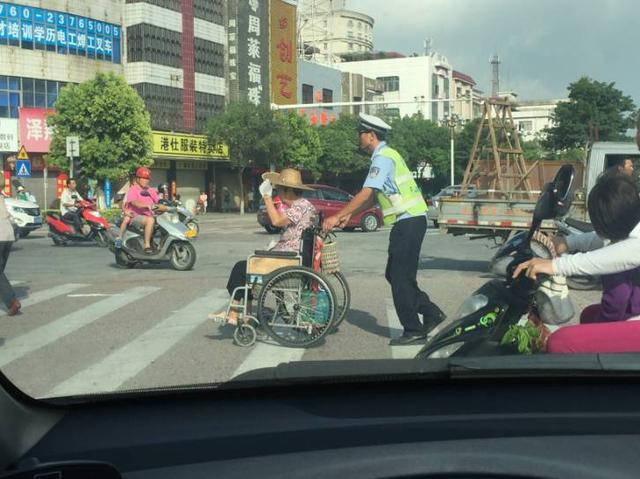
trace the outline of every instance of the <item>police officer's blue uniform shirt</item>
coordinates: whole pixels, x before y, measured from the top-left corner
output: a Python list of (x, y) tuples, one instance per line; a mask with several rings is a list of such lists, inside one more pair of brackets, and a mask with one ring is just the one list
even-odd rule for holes
[[(398, 192), (394, 181), (395, 175), (395, 171), (394, 164), (392, 159), (383, 155), (379, 154), (379, 151), (386, 146), (386, 142), (382, 141), (376, 148), (373, 153), (371, 166), (363, 187), (375, 189), (380, 191), (387, 197)], [(398, 216), (397, 221), (412, 217), (409, 213), (404, 213)]]

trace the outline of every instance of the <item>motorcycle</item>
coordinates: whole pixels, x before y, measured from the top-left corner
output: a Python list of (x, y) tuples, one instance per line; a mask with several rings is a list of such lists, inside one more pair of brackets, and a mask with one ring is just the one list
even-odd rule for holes
[(525, 326), (532, 318), (534, 323), (541, 321), (549, 331), (570, 320), (575, 313), (569, 296), (565, 278), (540, 276), (534, 281), (522, 274), (512, 279), (512, 273), (518, 265), (536, 256), (533, 239), (543, 220), (559, 217), (568, 211), (571, 200), (570, 191), (574, 175), (573, 166), (563, 165), (552, 182), (545, 185), (536, 205), (530, 230), (521, 235), (507, 247), (502, 247), (498, 263), (507, 263), (505, 279), (494, 279), (486, 283), (475, 292), (461, 305), (454, 321), (429, 340), (418, 354), (417, 358), (432, 358), (458, 356), (476, 356), (510, 354), (514, 353), (512, 344), (503, 344), (505, 335), (518, 326)]
[(70, 242), (83, 242), (94, 241), (99, 247), (107, 247), (110, 241), (109, 232), (111, 225), (96, 209), (95, 203), (85, 199), (77, 201), (78, 214), (82, 220), (82, 227), (80, 231), (76, 231), (75, 226), (56, 213), (48, 213), (46, 220), (49, 227), (49, 235), (52, 239), (54, 244), (58, 246), (62, 246), (66, 245)]
[(116, 262), (120, 267), (131, 268), (142, 263), (159, 263), (169, 261), (173, 269), (183, 271), (192, 269), (196, 261), (196, 250), (189, 240), (195, 236), (194, 232), (186, 227), (181, 221), (176, 207), (166, 207), (166, 211), (160, 213), (156, 206), (155, 226), (151, 242), (153, 253), (149, 254), (144, 252), (144, 246), (143, 231), (134, 226), (129, 226), (122, 239), (122, 248), (116, 248), (114, 243), (109, 246), (114, 253)]

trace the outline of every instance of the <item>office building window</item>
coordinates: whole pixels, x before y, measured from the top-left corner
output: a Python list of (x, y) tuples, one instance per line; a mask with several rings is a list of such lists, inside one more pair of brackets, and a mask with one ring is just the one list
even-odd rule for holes
[(224, 46), (221, 44), (199, 38), (194, 38), (195, 62), (195, 70), (197, 73), (201, 73), (219, 77), (224, 77)]
[(195, 91), (196, 120), (196, 127), (197, 131), (202, 133), (206, 131), (206, 127), (209, 119), (223, 112), (224, 110), (225, 99), (224, 96)]
[(353, 43), (348, 43), (348, 50), (353, 50)]
[(130, 4), (137, 3), (146, 3), (178, 12), (182, 11), (181, 10), (181, 0), (126, 0), (126, 3)]
[(47, 80), (6, 76), (0, 76), (0, 118), (18, 118), (19, 108), (24, 107), (52, 108), (57, 100), (60, 91), (67, 83)]
[(353, 26), (353, 22), (352, 20), (348, 20), (347, 24), (349, 28), (352, 28)]
[[(333, 101), (333, 90), (324, 88), (322, 90), (322, 102), (325, 103), (332, 103)], [(325, 108), (333, 109), (333, 107), (327, 107)]]
[(151, 117), (152, 128), (160, 130), (170, 131), (172, 130), (181, 131), (183, 126), (182, 89), (147, 83), (132, 85), (143, 99)]
[(390, 76), (388, 77), (378, 77), (377, 79), (383, 81), (383, 91), (388, 92), (395, 91), (399, 91), (399, 76)]
[(310, 104), (314, 102), (313, 95), (313, 90), (314, 90), (312, 85), (304, 84), (302, 84), (302, 103), (306, 104)]
[(182, 69), (181, 33), (148, 24), (137, 24), (127, 28), (127, 40), (128, 62), (147, 62)]
[(354, 38), (354, 36), (352, 31), (348, 31), (347, 33), (347, 37), (350, 38)]
[(224, 0), (193, 0), (193, 7), (194, 17), (220, 25), (224, 25)]
[(434, 74), (432, 74), (432, 92), (433, 98), (438, 98), (439, 92), (438, 75)]

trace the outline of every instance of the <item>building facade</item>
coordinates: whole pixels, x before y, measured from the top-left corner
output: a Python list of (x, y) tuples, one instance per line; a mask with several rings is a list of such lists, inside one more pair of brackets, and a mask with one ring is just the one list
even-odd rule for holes
[(41, 206), (49, 206), (55, 198), (56, 184), (55, 180), (56, 170), (45, 171), (43, 155), (48, 152), (51, 131), (46, 127), (46, 117), (50, 112), (62, 88), (69, 83), (78, 83), (93, 78), (97, 72), (123, 73), (124, 53), (122, 0), (102, 0), (82, 1), (50, 0), (44, 1), (22, 0), (12, 2), (0, 2), (0, 60), (3, 70), (0, 80), (0, 151), (5, 172), (12, 175), (16, 173), (13, 158), (22, 144), (26, 147), (31, 165), (31, 177), (19, 179), (34, 195)]
[[(342, 90), (341, 71), (322, 64), (301, 60), (298, 65), (299, 70), (298, 75), (298, 96), (303, 104), (324, 103), (340, 102), (342, 99)], [(318, 125), (325, 126), (336, 119), (341, 109), (337, 107), (331, 107), (327, 108), (301, 108), (299, 113), (306, 115), (312, 125)]]
[(435, 53), (427, 56), (421, 56), (348, 62), (341, 63), (336, 66), (344, 72), (355, 73), (381, 81), (383, 88), (382, 98), (386, 103), (385, 111), (387, 115), (400, 117), (420, 113), (426, 118), (435, 121), (441, 121), (452, 112), (453, 106), (452, 97), (452, 69), (448, 61), (444, 56)]
[[(384, 85), (382, 80), (375, 79), (366, 77), (361, 74), (346, 72), (342, 72), (342, 102), (348, 102), (371, 101), (383, 101), (383, 91)], [(352, 106), (346, 106), (342, 107), (342, 112), (357, 115), (361, 112), (377, 115), (382, 106), (377, 105), (354, 105)]]
[(225, 0), (125, 0), (123, 14), (125, 33), (125, 58), (124, 73), (127, 81), (141, 96), (151, 116), (154, 150), (153, 183), (169, 183), (174, 194), (179, 194), (183, 202), (195, 202), (202, 190), (213, 196), (216, 188), (216, 172), (227, 170), (225, 150), (208, 145), (205, 134), (208, 119), (224, 110), (227, 94), (226, 72), (227, 38), (227, 13)]
[(523, 101), (517, 101), (512, 111), (513, 118), (516, 128), (518, 128), (521, 138), (525, 141), (530, 141), (544, 138), (545, 135), (544, 130), (549, 127), (553, 126), (553, 113), (558, 104), (567, 100), (560, 99), (558, 100), (545, 100)]
[(303, 2), (300, 10), (298, 24), (299, 40), (304, 58), (324, 63), (338, 63), (342, 54), (374, 51), (373, 35), (374, 21), (372, 17), (363, 13), (347, 9), (345, 0), (308, 0)]
[(451, 93), (454, 99), (453, 108), (453, 112), (460, 119), (466, 122), (478, 118), (482, 115), (482, 92), (475, 88), (477, 83), (471, 76), (454, 70), (452, 76), (454, 87)]

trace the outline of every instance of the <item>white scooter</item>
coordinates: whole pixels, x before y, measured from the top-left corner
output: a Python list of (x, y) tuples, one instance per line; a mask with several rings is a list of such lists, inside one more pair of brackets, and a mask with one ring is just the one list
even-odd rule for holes
[[(196, 261), (196, 251), (190, 240), (194, 235), (193, 231), (187, 228), (180, 220), (175, 207), (167, 207), (166, 211), (156, 214), (155, 219), (155, 226), (151, 242), (153, 253), (144, 253), (144, 231), (134, 226), (128, 227), (122, 239), (122, 247), (118, 248), (112, 243), (110, 247), (114, 253), (116, 262), (120, 267), (131, 268), (138, 264), (169, 262), (173, 269), (183, 271), (192, 269)], [(118, 232), (114, 230), (112, 236), (117, 236)]]

